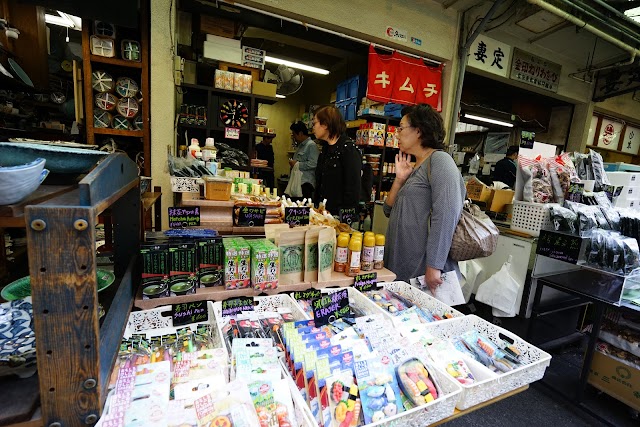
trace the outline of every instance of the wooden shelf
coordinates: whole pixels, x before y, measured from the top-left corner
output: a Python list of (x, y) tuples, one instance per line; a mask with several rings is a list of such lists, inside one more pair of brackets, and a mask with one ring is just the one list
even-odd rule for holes
[(400, 122), (400, 119), (394, 117), (386, 116), (375, 115), (367, 114), (368, 115), (363, 115), (358, 117), (358, 119), (370, 120), (387, 121), (390, 123), (393, 122)]
[(162, 192), (144, 192), (141, 197), (143, 208), (145, 212), (151, 208), (158, 199), (162, 196)]
[(91, 62), (95, 62), (100, 63), (113, 65), (122, 67), (143, 69), (142, 62), (129, 61), (117, 58), (112, 58), (91, 54), (90, 57)]
[(355, 129), (359, 128), (360, 125), (365, 124), (368, 122), (364, 119), (356, 119), (358, 120), (346, 121), (346, 125), (347, 129)]
[(47, 200), (58, 196), (68, 192), (76, 188), (75, 185), (66, 186), (56, 185), (42, 185), (24, 200), (16, 204), (0, 206), (0, 227), (25, 227), (24, 208), (28, 205), (32, 205), (41, 203)]
[[(302, 282), (297, 284), (280, 286), (276, 289), (261, 291), (256, 291), (251, 288), (230, 290), (226, 290), (222, 287), (198, 288), (195, 294), (173, 297), (168, 297), (152, 299), (142, 299), (142, 289), (139, 289), (134, 303), (135, 307), (142, 309), (150, 309), (169, 304), (176, 304), (202, 300), (220, 301), (228, 298), (242, 296), (257, 296), (261, 294), (273, 295), (283, 293), (304, 290), (312, 287), (318, 289), (330, 287), (347, 287), (353, 285), (354, 278), (347, 276), (342, 273), (332, 272), (331, 280), (327, 282)], [(395, 280), (396, 275), (388, 269), (374, 270), (378, 275), (378, 282), (387, 282)]]
[(199, 125), (183, 123), (178, 123), (178, 127), (193, 129), (194, 129), (206, 130), (210, 128), (206, 125)]
[(143, 138), (143, 131), (129, 130), (120, 130), (109, 128), (94, 128), (94, 134), (106, 135), (121, 136)]

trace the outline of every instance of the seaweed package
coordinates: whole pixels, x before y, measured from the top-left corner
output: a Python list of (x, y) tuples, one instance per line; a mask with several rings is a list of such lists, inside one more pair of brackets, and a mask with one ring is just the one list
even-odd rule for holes
[(621, 220), (619, 212), (615, 208), (611, 207), (606, 207), (600, 206), (599, 208), (609, 224), (609, 228), (614, 231), (620, 231), (621, 227)]
[(613, 206), (610, 199), (609, 198), (605, 192), (601, 191), (602, 192), (597, 192), (593, 193), (593, 197), (595, 200), (596, 204), (602, 207), (608, 208), (612, 208)]
[(624, 256), (624, 274), (627, 275), (632, 274), (636, 269), (640, 268), (640, 251), (639, 247), (638, 242), (635, 238), (630, 238), (621, 238), (621, 242), (623, 250)]
[(582, 180), (593, 180), (593, 172), (591, 166), (591, 162), (590, 158), (588, 154), (573, 153), (573, 162), (575, 166), (578, 177)]
[(591, 149), (589, 151), (589, 155), (591, 159), (591, 165), (593, 173), (593, 178), (596, 182), (595, 189), (601, 189), (605, 185), (611, 185), (608, 179), (604, 168), (604, 164), (602, 156), (597, 152)]
[(562, 207), (554, 205), (549, 205), (550, 213), (550, 217), (554, 227), (555, 231), (565, 231), (570, 232), (575, 234), (577, 225), (578, 217), (576, 213), (569, 209)]

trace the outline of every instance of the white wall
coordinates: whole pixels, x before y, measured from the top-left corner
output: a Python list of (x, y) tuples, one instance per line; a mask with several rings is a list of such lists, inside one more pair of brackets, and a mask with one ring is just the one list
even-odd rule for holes
[(633, 100), (633, 93), (627, 93), (629, 94), (620, 95), (594, 104), (594, 111), (605, 113), (625, 120), (634, 122), (639, 125), (640, 121), (640, 102)]
[[(167, 162), (167, 146), (173, 147), (175, 143), (174, 121), (175, 117), (175, 89), (173, 77), (173, 70), (172, 37), (168, 29), (171, 21), (171, 28), (176, 28), (175, 21), (175, 4), (170, 8), (172, 0), (154, 0), (150, 2), (151, 22), (150, 30), (151, 48), (151, 120), (151, 160), (152, 185), (162, 187), (162, 205), (164, 209), (173, 205), (173, 195), (166, 166)], [(162, 229), (168, 228), (168, 216), (162, 211)], [(171, 8), (171, 15), (168, 14)]]

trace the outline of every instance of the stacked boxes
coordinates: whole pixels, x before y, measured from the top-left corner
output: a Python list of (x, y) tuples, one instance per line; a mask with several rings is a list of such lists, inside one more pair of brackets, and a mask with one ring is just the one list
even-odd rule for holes
[(255, 290), (259, 290), (276, 289), (278, 285), (279, 269), (279, 252), (278, 248), (274, 243), (267, 239), (248, 240), (251, 251), (251, 282)]
[(360, 125), (359, 129), (356, 133), (356, 145), (384, 146), (386, 139), (385, 128), (385, 124), (381, 123), (370, 122)]
[(226, 290), (248, 288), (250, 285), (250, 275), (251, 255), (250, 246), (244, 238), (238, 237), (236, 238), (227, 238), (223, 239), (225, 268), (224, 275), (224, 282)]
[(631, 208), (640, 210), (640, 173), (624, 172), (607, 172), (607, 177), (612, 185), (616, 187), (622, 187), (622, 190), (619, 196), (614, 199), (614, 206), (622, 208)]
[(195, 293), (198, 280), (197, 275), (198, 266), (197, 261), (197, 251), (195, 242), (172, 242), (169, 246), (169, 286), (170, 296), (182, 295)]
[(398, 148), (398, 142), (397, 135), (396, 126), (389, 125), (387, 128), (386, 138), (385, 143), (386, 147), (389, 147)]
[(201, 287), (221, 286), (223, 283), (223, 273), (222, 269), (224, 264), (224, 250), (221, 237), (219, 238), (203, 239), (198, 241), (198, 259), (199, 263), (198, 276), (199, 282)]
[(248, 74), (238, 73), (222, 70), (215, 70), (214, 88), (246, 93), (251, 93), (252, 87), (252, 75)]

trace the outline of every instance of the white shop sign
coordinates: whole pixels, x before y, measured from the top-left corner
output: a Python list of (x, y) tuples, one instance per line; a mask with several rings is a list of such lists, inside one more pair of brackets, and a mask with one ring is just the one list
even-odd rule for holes
[(619, 122), (614, 121), (607, 118), (603, 117), (598, 138), (597, 146), (601, 148), (605, 148), (613, 150), (617, 150), (620, 137), (623, 128), (623, 124)]
[(625, 133), (621, 152), (637, 155), (640, 148), (640, 129), (635, 127), (627, 126)]
[(487, 72), (505, 77), (509, 74), (512, 50), (510, 45), (495, 40), (482, 34), (480, 34), (471, 46), (469, 52), (467, 64), (469, 67), (479, 69)]

